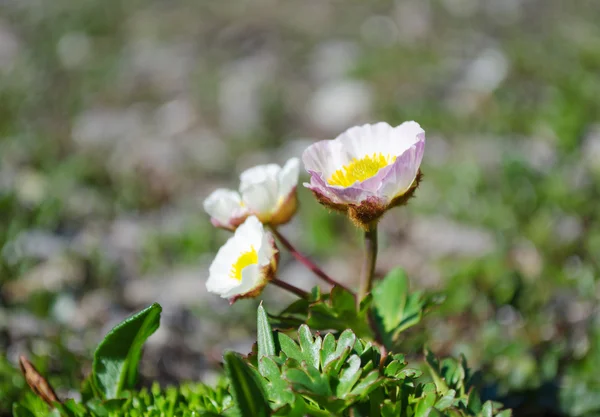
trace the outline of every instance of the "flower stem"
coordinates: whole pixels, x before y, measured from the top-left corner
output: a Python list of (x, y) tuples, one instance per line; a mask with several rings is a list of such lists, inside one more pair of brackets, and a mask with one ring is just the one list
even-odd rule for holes
[(271, 283), (296, 295), (301, 298), (308, 300), (309, 300), (310, 296), (309, 293), (295, 286), (281, 280), (277, 278), (271, 279)]
[(270, 229), (284, 247), (294, 256), (296, 260), (303, 264), (304, 266), (310, 270), (317, 276), (329, 284), (333, 286), (337, 286), (343, 289), (353, 295), (355, 295), (354, 292), (344, 285), (338, 282), (325, 273), (324, 271), (317, 266), (309, 259), (298, 251), (276, 228), (271, 226)]
[(372, 288), (377, 257), (378, 246), (377, 237), (377, 225), (375, 224), (365, 231), (365, 255), (362, 273), (360, 290), (357, 302), (360, 303), (370, 292)]

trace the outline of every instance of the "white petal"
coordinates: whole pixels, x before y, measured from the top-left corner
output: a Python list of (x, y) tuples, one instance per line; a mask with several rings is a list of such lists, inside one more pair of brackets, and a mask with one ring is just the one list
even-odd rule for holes
[(209, 277), (206, 283), (206, 286), (208, 291), (222, 295), (222, 296), (240, 283), (236, 280), (231, 278), (230, 274), (232, 266), (237, 260), (242, 252), (238, 242), (236, 242), (235, 237), (231, 237), (219, 250), (213, 262), (209, 268)]
[(279, 173), (278, 178), (279, 185), (278, 196), (279, 201), (286, 199), (290, 193), (294, 190), (297, 185), (298, 181), (299, 173), (299, 168), (300, 162), (298, 158), (290, 158), (286, 163)]
[(260, 247), (257, 254), (258, 256), (258, 265), (262, 267), (270, 264), (273, 257), (275, 253), (275, 249), (273, 246), (273, 237), (268, 233), (264, 233)]
[(206, 283), (206, 287), (209, 292), (217, 294), (224, 298), (228, 298), (228, 294), (236, 289), (240, 284), (238, 280), (229, 277), (223, 276), (218, 277), (211, 275)]
[(334, 140), (322, 140), (324, 141), (317, 142), (310, 146), (303, 152), (302, 159), (306, 170), (321, 173), (325, 179), (329, 178), (332, 174), (350, 161), (348, 153), (344, 151), (341, 142)]
[(408, 121), (392, 129), (389, 139), (387, 143), (388, 147), (386, 153), (398, 156), (402, 154), (418, 142), (420, 138), (425, 132), (417, 122), (412, 121)]
[(263, 225), (256, 216), (249, 216), (242, 225), (237, 228), (233, 238), (238, 242), (240, 247), (243, 248), (242, 253), (249, 251), (253, 246), (256, 251), (259, 251), (263, 241), (264, 234), (265, 234)]
[(234, 217), (243, 215), (244, 210), (242, 206), (242, 201), (239, 193), (235, 191), (226, 189), (217, 189), (206, 198), (203, 204), (204, 209), (209, 215), (220, 223), (227, 225), (230, 219), (234, 218)]
[(276, 181), (268, 182), (249, 185), (241, 191), (243, 201), (248, 210), (264, 219), (268, 219), (271, 214), (276, 210), (279, 198), (278, 185)]
[(253, 289), (257, 285), (260, 280), (260, 269), (257, 264), (253, 264), (246, 267), (242, 270), (242, 278), (237, 286), (230, 289), (224, 296), (225, 297), (229, 298), (234, 296), (243, 294)]
[(252, 185), (263, 183), (277, 182), (277, 177), (281, 169), (280, 165), (274, 164), (269, 164), (265, 165), (259, 165), (249, 169), (243, 172), (240, 176), (240, 191)]

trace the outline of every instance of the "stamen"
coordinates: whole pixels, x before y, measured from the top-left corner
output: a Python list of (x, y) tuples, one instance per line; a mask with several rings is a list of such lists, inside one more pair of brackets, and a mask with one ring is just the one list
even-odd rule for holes
[(257, 252), (253, 246), (252, 246), (250, 251), (241, 254), (237, 261), (233, 265), (230, 273), (230, 277), (235, 279), (241, 282), (242, 276), (242, 272), (245, 267), (258, 263), (258, 256)]
[(350, 186), (358, 181), (363, 181), (374, 176), (383, 168), (394, 162), (396, 158), (395, 156), (379, 154), (374, 153), (373, 155), (368, 155), (360, 159), (354, 158), (346, 165), (334, 172), (328, 180), (329, 185), (334, 185), (346, 187)]

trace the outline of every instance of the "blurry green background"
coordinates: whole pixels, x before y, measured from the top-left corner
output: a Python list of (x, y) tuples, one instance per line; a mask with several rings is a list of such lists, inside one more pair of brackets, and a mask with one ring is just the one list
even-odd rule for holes
[[(405, 1), (325, 0), (170, 0), (5, 0), (0, 2), (0, 411), (7, 416), (10, 404), (27, 390), (15, 367), (19, 353), (27, 354), (63, 396), (77, 396), (78, 382), (89, 370), (92, 349), (109, 328), (129, 313), (158, 300), (164, 307), (163, 325), (147, 346), (142, 366), (143, 384), (157, 378), (162, 384), (213, 379), (224, 348), (247, 352), (254, 338), (254, 301), (229, 303), (205, 291), (208, 264), (228, 233), (213, 230), (200, 204), (217, 185), (236, 188), (239, 171), (259, 163), (286, 161), (317, 139), (332, 138), (352, 125), (383, 120), (393, 124), (415, 119), (426, 129), (425, 179), (409, 207), (388, 213), (382, 224), (379, 275), (397, 264), (407, 269), (414, 287), (446, 293), (446, 301), (407, 337), (401, 348), (418, 358), (425, 343), (440, 355), (464, 353), (472, 366), (481, 369), (484, 395), (517, 408), (517, 415), (600, 415), (600, 335), (598, 301), (600, 290), (600, 3), (596, 0), (409, 0)], [(304, 188), (298, 187), (302, 204), (298, 217), (282, 231), (337, 278), (353, 285), (361, 251), (360, 236), (345, 219), (320, 208)], [(284, 255), (280, 276), (305, 289), (315, 284), (315, 278)], [(292, 298), (270, 287), (263, 294), (269, 309), (276, 311)]]

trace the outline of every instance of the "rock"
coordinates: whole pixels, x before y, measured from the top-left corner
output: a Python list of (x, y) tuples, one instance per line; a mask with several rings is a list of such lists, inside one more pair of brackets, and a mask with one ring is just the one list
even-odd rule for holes
[(222, 69), (219, 96), (220, 118), (220, 124), (223, 130), (229, 134), (244, 137), (259, 128), (262, 118), (262, 90), (265, 85), (272, 81), (276, 68), (276, 62), (275, 57), (267, 53), (261, 53), (236, 61)]
[(351, 42), (345, 41), (329, 40), (319, 44), (313, 51), (310, 63), (310, 70), (312, 78), (319, 83), (329, 82), (345, 78), (356, 65), (359, 52), (357, 45)]
[(72, 258), (66, 257), (57, 257), (44, 262), (33, 268), (21, 276), (18, 280), (10, 281), (4, 285), (3, 292), (8, 298), (16, 302), (26, 300), (33, 293), (39, 291), (57, 292), (68, 286), (75, 286), (83, 281), (85, 272), (84, 267), (80, 262)]
[(156, 125), (159, 132), (162, 136), (168, 137), (180, 134), (191, 128), (196, 119), (196, 113), (188, 98), (181, 97), (167, 102), (157, 109), (155, 116)]
[(84, 32), (69, 32), (60, 37), (57, 46), (57, 54), (63, 66), (68, 69), (74, 69), (83, 66), (88, 61), (92, 47), (89, 37)]
[(145, 124), (141, 110), (135, 107), (131, 107), (127, 109), (109, 108), (92, 108), (86, 110), (75, 118), (72, 129), (72, 141), (81, 148), (80, 149), (95, 152), (98, 148), (112, 150), (117, 143), (124, 140), (128, 140), (132, 138), (141, 138), (144, 134)]
[(587, 133), (584, 138), (581, 151), (584, 164), (591, 170), (599, 174), (600, 174), (600, 123), (593, 125), (589, 128)]
[(5, 22), (0, 21), (0, 72), (7, 73), (14, 68), (15, 62), (21, 49), (18, 39)]
[(366, 42), (375, 46), (376, 47), (388, 47), (396, 43), (399, 37), (399, 32), (395, 21), (391, 17), (380, 15), (374, 15), (368, 17), (363, 23), (360, 28), (360, 32), (362, 37)]
[(171, 309), (177, 307), (192, 307), (203, 301), (210, 301), (213, 296), (206, 291), (205, 282), (207, 278), (208, 270), (207, 266), (203, 265), (195, 268), (184, 268), (169, 272), (168, 275), (148, 276), (127, 282), (124, 291), (124, 296), (128, 304), (133, 305), (146, 305), (156, 301), (166, 309)]
[(496, 249), (496, 243), (493, 234), (487, 230), (457, 223), (447, 219), (439, 217), (433, 217), (429, 218), (415, 218), (412, 222), (409, 231), (409, 239), (421, 250), (437, 257), (448, 256), (450, 255), (472, 257), (480, 257), (492, 252)]
[(20, 232), (15, 239), (6, 243), (3, 249), (2, 254), (7, 263), (14, 264), (21, 262), (26, 259), (30, 259), (47, 260), (57, 256), (64, 252), (68, 247), (68, 242), (65, 238), (55, 235), (43, 230), (34, 229), (30, 229)]
[(355, 124), (366, 122), (371, 111), (373, 99), (373, 94), (370, 86), (366, 83), (361, 81), (347, 80), (328, 82), (317, 90), (310, 101), (307, 109), (309, 118), (314, 125), (328, 134), (335, 136)]

